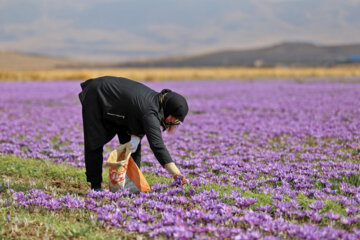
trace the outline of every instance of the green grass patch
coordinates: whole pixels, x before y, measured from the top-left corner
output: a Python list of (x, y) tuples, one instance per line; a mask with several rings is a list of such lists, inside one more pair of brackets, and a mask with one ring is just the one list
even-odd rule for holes
[(313, 200), (308, 198), (308, 197), (301, 193), (302, 194), (299, 194), (296, 198), (297, 202), (298, 200), (299, 205), (306, 209), (311, 209), (307, 206), (310, 204), (315, 200)]
[(332, 212), (341, 214), (345, 216), (347, 216), (345, 209), (341, 204), (333, 200), (325, 200), (324, 202), (324, 206), (320, 211), (320, 213)]
[(12, 189), (16, 191), (26, 191), (33, 188), (42, 189), (49, 192), (56, 191), (62, 194), (73, 194), (86, 195), (89, 186), (86, 180), (84, 168), (78, 168), (63, 164), (59, 164), (39, 159), (28, 159), (7, 155), (0, 155), (0, 174), (1, 176), (0, 183), (3, 187), (9, 184)]
[[(19, 207), (10, 206), (5, 208), (0, 208), (0, 234), (3, 239), (135, 239), (135, 233), (127, 233), (113, 227), (107, 227), (94, 220), (91, 219), (91, 214), (96, 220), (96, 213), (86, 210), (73, 210), (52, 212), (45, 209), (38, 212), (31, 212), (27, 209)], [(8, 215), (10, 220), (8, 222)]]
[(9, 175), (17, 175), (23, 177), (35, 177), (48, 178), (62, 180), (66, 180), (71, 177), (73, 181), (77, 182), (81, 182), (83, 177), (81, 174), (84, 174), (84, 169), (76, 168), (68, 165), (52, 163), (52, 162), (39, 159), (26, 159), (18, 157), (5, 155), (1, 155), (0, 158), (1, 163), (0, 166), (0, 172)]
[(150, 185), (157, 183), (163, 184), (165, 183), (169, 183), (173, 181), (173, 179), (168, 177), (160, 176), (154, 175), (156, 174), (148, 173), (143, 173), (143, 174), (147, 181)]

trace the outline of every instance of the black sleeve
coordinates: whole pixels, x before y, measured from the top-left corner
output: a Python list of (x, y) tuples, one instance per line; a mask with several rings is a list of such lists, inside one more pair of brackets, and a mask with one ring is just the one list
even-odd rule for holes
[(148, 114), (143, 117), (143, 122), (144, 130), (148, 140), (150, 147), (160, 164), (164, 167), (165, 164), (173, 162), (173, 161), (167, 149), (164, 144), (161, 133), (160, 127), (160, 123), (156, 116), (152, 114)]

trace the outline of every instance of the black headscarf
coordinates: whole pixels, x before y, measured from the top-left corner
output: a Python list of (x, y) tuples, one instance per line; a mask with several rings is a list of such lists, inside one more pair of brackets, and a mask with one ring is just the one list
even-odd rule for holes
[(174, 116), (177, 119), (182, 122), (183, 122), (188, 112), (188, 105), (186, 99), (181, 95), (168, 89), (165, 89), (161, 91), (162, 96), (161, 97), (161, 102), (160, 100), (163, 109), (164, 115), (164, 120), (170, 115)]

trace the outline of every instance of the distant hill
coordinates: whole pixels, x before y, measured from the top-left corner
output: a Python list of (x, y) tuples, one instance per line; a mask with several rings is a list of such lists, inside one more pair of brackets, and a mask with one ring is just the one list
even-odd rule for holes
[(28, 69), (44, 69), (55, 68), (63, 65), (67, 65), (73, 63), (73, 61), (65, 59), (60, 58), (43, 56), (30, 54), (25, 54), (17, 52), (0, 51), (0, 69), (10, 69), (14, 70), (21, 69), (27, 70)]
[(0, 51), (0, 69), (15, 70), (41, 70), (45, 69), (68, 68), (97, 68), (114, 66), (107, 63), (102, 63), (88, 62), (69, 59), (57, 57), (23, 53), (11, 51)]
[(345, 62), (351, 55), (360, 54), (360, 44), (328, 46), (321, 46), (309, 43), (282, 43), (280, 44), (262, 48), (246, 50), (229, 50), (194, 56), (167, 58), (156, 60), (125, 62), (116, 66), (121, 67), (192, 67), (219, 66), (276, 66), (280, 65), (291, 66), (307, 66), (330, 65), (341, 62)]

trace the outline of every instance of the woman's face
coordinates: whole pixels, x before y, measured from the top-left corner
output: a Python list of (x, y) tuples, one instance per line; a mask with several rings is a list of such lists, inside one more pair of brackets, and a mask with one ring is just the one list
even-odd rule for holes
[(179, 122), (179, 120), (178, 120), (174, 117), (171, 115), (169, 115), (165, 120), (166, 123), (170, 123), (175, 125), (171, 125), (167, 128), (166, 132), (167, 130), (167, 133), (172, 134), (176, 131), (176, 128)]

